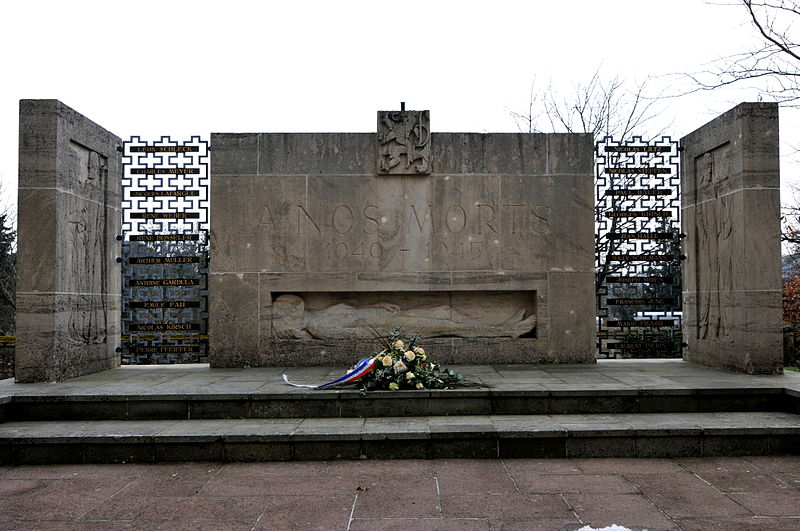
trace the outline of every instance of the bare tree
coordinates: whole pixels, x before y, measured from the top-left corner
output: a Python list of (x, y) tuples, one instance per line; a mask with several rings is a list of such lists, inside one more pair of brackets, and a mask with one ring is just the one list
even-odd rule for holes
[(764, 93), (777, 101), (790, 106), (800, 106), (800, 36), (796, 25), (800, 23), (800, 3), (796, 0), (740, 0), (733, 5), (742, 6), (760, 41), (753, 49), (743, 51), (717, 61), (711, 69), (688, 75), (696, 85), (696, 90), (710, 90), (750, 81), (755, 82)]
[[(566, 90), (559, 90), (550, 83), (542, 89), (537, 89), (534, 81), (531, 86), (527, 109), (522, 112), (509, 110), (520, 131), (532, 133), (547, 132), (591, 133), (597, 142), (611, 136), (618, 140), (628, 140), (635, 135), (647, 140), (662, 136), (663, 130), (653, 131), (652, 125), (663, 115), (660, 94), (648, 94), (648, 81), (637, 84), (615, 77), (606, 80), (598, 67), (588, 81), (576, 83)], [(608, 234), (633, 230), (635, 226), (634, 218), (612, 218), (605, 230), (599, 230), (595, 237), (598, 256), (596, 288), (600, 290), (607, 276), (626, 268), (626, 263), (611, 260), (611, 255), (619, 252), (626, 244), (624, 240), (609, 239)], [(596, 201), (600, 204), (607, 199), (613, 206), (624, 201), (624, 197), (604, 197), (609, 187), (596, 186)], [(626, 184), (634, 187), (634, 177), (628, 177)], [(613, 288), (618, 291), (624, 288), (621, 284)]]
[[(660, 94), (648, 95), (648, 80), (635, 85), (617, 77), (605, 80), (598, 68), (587, 82), (573, 84), (568, 90), (558, 90), (551, 82), (543, 89), (537, 90), (534, 82), (531, 87), (528, 109), (524, 112), (509, 111), (520, 131), (532, 133), (541, 132), (591, 133), (598, 139), (607, 136), (619, 138), (628, 138), (635, 132), (641, 134), (662, 111), (658, 107)], [(651, 135), (657, 136), (660, 132)]]
[[(696, 90), (712, 90), (733, 85), (751, 83), (759, 88), (765, 96), (778, 102), (787, 107), (800, 107), (800, 19), (800, 0), (740, 0), (732, 4), (742, 8), (758, 39), (758, 44), (752, 48), (716, 61), (711, 69), (688, 75), (695, 82)], [(784, 205), (782, 209), (782, 240), (790, 254), (784, 258), (785, 273), (794, 274), (800, 273), (800, 204), (797, 199), (793, 205)]]
[(13, 335), (15, 331), (16, 293), (16, 232), (13, 228), (13, 211), (9, 208), (5, 208), (0, 214), (0, 335)]

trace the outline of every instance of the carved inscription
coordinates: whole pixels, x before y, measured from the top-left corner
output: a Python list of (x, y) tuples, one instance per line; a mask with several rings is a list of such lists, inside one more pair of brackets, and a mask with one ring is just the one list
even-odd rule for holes
[[(504, 203), (477, 201), (471, 204), (452, 203), (439, 205), (433, 204), (406, 203), (390, 209), (373, 204), (336, 203), (315, 205), (291, 204), (264, 205), (261, 213), (260, 224), (269, 238), (276, 236), (296, 238), (307, 237), (311, 248), (317, 249), (317, 255), (331, 264), (370, 261), (391, 262), (405, 271), (407, 257), (412, 256), (425, 260), (455, 260), (459, 263), (484, 260), (491, 247), (498, 245), (503, 237), (517, 236), (538, 237), (548, 235), (551, 230), (551, 206), (524, 202)], [(398, 244), (403, 238), (405, 246)]]
[(427, 175), (431, 173), (431, 150), (430, 117), (429, 111), (378, 111), (378, 166), (380, 174), (389, 175), (415, 174), (422, 175)]

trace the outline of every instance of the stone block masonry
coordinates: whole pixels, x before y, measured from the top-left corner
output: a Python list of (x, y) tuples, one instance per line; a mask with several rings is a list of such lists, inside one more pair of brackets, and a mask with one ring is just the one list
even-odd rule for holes
[(387, 331), (396, 326), (421, 334), (437, 359), (446, 363), (590, 363), (595, 361), (594, 304), (593, 152), (591, 135), (428, 133), (427, 126), (395, 115), (378, 124), (401, 124), (411, 140), (397, 139), (398, 134), (274, 134), (212, 134), (212, 184), (210, 306), (211, 366), (347, 365), (376, 348), (369, 329)]
[(19, 203), (17, 272), (17, 337), (15, 374), (17, 382), (56, 381), (113, 368), (119, 364), (115, 349), (119, 342), (120, 300), (120, 269), (116, 262), (120, 216), (120, 139), (57, 100), (21, 100), (20, 106)]
[(778, 105), (774, 103), (743, 103), (682, 139), (682, 200), (685, 262), (683, 301), (686, 348), (684, 357), (687, 361), (749, 373), (775, 373), (783, 371), (780, 227), (780, 193)]

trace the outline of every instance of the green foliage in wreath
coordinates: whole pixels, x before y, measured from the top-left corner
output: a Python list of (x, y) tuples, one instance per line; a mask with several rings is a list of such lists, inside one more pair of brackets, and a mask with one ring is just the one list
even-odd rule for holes
[(396, 329), (386, 336), (375, 335), (382, 349), (378, 352), (374, 352), (372, 356), (376, 361), (376, 368), (364, 376), (360, 381), (363, 392), (375, 390), (401, 390), (447, 389), (458, 387), (477, 385), (458, 372), (443, 368), (431, 359), (419, 343), (419, 336), (415, 334), (409, 337), (404, 336), (402, 329)]

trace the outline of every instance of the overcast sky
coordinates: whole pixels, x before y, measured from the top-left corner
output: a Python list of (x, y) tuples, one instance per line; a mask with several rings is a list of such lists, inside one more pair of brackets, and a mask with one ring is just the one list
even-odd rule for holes
[[(430, 109), (432, 131), (513, 132), (518, 129), (508, 110), (526, 110), (532, 82), (538, 87), (552, 83), (557, 89), (588, 80), (600, 66), (605, 76), (640, 81), (655, 76), (650, 86), (678, 94), (691, 86), (669, 74), (698, 71), (720, 57), (743, 51), (756, 39), (743, 8), (693, 0), (645, 1), (641, 0), (479, 1), (257, 1), (139, 0), (135, 2), (23, 0), (0, 3), (0, 50), (3, 76), (0, 85), (0, 176), (5, 204), (16, 202), (19, 99), (56, 98), (123, 138), (135, 135), (145, 138), (207, 136), (212, 132), (375, 132), (377, 110), (397, 109), (403, 100), (409, 109)], [(745, 88), (723, 92), (703, 93), (663, 101), (662, 120), (674, 137), (680, 138), (740, 101), (755, 101), (759, 91)], [(796, 165), (789, 146), (799, 144), (793, 112), (782, 109), (781, 124), (784, 183), (792, 183)]]

